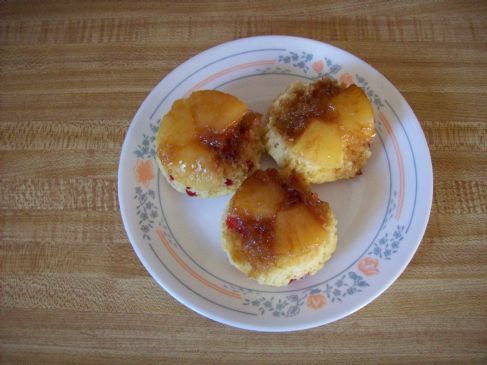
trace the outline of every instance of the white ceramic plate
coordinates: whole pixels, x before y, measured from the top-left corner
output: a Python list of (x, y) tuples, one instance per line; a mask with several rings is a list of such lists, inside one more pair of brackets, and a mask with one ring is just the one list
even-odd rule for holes
[[(264, 36), (237, 40), (217, 46), (197, 55), (176, 68), (155, 87), (142, 104), (131, 123), (121, 153), (118, 180), (119, 199), (122, 217), (129, 238), (140, 260), (157, 282), (177, 300), (200, 314), (232, 326), (259, 331), (287, 331), (305, 329), (325, 324), (349, 315), (369, 303), (393, 283), (411, 260), (423, 236), (429, 217), (432, 199), (432, 169), (428, 147), (417, 119), (406, 101), (392, 84), (371, 66), (351, 54), (330, 45), (308, 39), (280, 36)], [(223, 210), (230, 197), (204, 199), (192, 198), (178, 193), (169, 186), (158, 170), (154, 157), (154, 139), (161, 117), (167, 112), (174, 101), (197, 89), (217, 89), (233, 94), (246, 102), (251, 109), (264, 113), (271, 102), (290, 82), (320, 79), (325, 76), (335, 78), (344, 83), (355, 83), (364, 89), (374, 106), (377, 135), (372, 146), (373, 154), (362, 175), (353, 179), (313, 186), (321, 199), (330, 203), (338, 219), (338, 248), (326, 266), (314, 276), (303, 279), (283, 288), (260, 286), (232, 267), (220, 246), (220, 222)]]

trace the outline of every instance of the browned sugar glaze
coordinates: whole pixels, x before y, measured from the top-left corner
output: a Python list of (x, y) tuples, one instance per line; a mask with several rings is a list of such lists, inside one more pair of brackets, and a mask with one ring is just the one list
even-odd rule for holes
[[(236, 193), (230, 204), (229, 212), (226, 222), (228, 229), (238, 234), (240, 238), (240, 244), (234, 255), (237, 260), (249, 262), (253, 267), (259, 270), (264, 270), (275, 262), (282, 251), (275, 239), (276, 235), (275, 229), (276, 217), (279, 212), (289, 209), (298, 205), (302, 205), (311, 213), (311, 217), (317, 221), (319, 225), (325, 226), (327, 222), (327, 216), (328, 204), (319, 200), (316, 194), (306, 190), (297, 177), (293, 176), (287, 178), (280, 175), (276, 169), (269, 169), (265, 171), (258, 170), (244, 181), (242, 185)], [(277, 198), (269, 198), (270, 206), (262, 207), (263, 214), (256, 214), (255, 211), (249, 213), (239, 205), (245, 198), (240, 194), (247, 194), (249, 189), (259, 189), (259, 187), (271, 187), (272, 194)], [(302, 248), (295, 248), (296, 255)], [(251, 210), (256, 210), (253, 206)]]
[(245, 143), (251, 141), (251, 132), (254, 126), (260, 124), (261, 114), (250, 111), (247, 111), (240, 121), (232, 125), (220, 133), (216, 133), (210, 129), (204, 128), (198, 131), (199, 141), (215, 153), (217, 161), (224, 162), (234, 162), (239, 161), (240, 153), (244, 147)]
[(329, 103), (332, 97), (338, 94), (342, 89), (333, 80), (325, 79), (314, 83), (305, 89), (295, 90), (290, 98), (281, 101), (279, 110), (276, 110), (275, 118), (277, 129), (284, 135), (293, 140), (302, 134), (311, 120), (316, 118), (326, 122), (333, 122), (336, 118), (333, 106)]

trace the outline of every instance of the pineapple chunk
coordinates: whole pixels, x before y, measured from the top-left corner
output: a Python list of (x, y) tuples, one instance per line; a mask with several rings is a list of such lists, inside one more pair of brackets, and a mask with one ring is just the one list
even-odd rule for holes
[(337, 123), (322, 121), (318, 119), (313, 119), (308, 125), (303, 133), (292, 147), (292, 151), (299, 156), (325, 167), (333, 168), (338, 167), (342, 164), (343, 157), (342, 140), (342, 133)]
[(339, 168), (342, 164), (344, 156), (343, 141), (343, 136), (354, 135), (361, 140), (368, 141), (375, 135), (374, 121), (372, 108), (367, 97), (361, 89), (355, 85), (351, 86), (332, 97), (326, 107), (331, 111), (320, 118), (313, 118), (309, 123), (303, 133), (292, 147), (292, 151), (299, 156), (304, 158), (323, 167), (330, 168)]
[(197, 141), (192, 141), (173, 149), (171, 158), (171, 162), (168, 166), (172, 173), (187, 182), (189, 188), (193, 185), (204, 187), (210, 187), (221, 182), (217, 180), (217, 176), (213, 173), (209, 173), (209, 171), (218, 171), (218, 167), (215, 162), (212, 153), (204, 146)]
[(193, 121), (193, 117), (187, 100), (182, 99), (175, 101), (171, 109), (164, 117), (161, 121), (161, 124), (157, 135), (158, 143), (160, 146), (162, 141), (172, 144), (177, 145), (185, 144), (189, 140), (197, 136), (195, 127)]
[(327, 238), (327, 232), (319, 222), (304, 204), (296, 204), (285, 210), (279, 211), (276, 218), (275, 231), (274, 254), (282, 256), (294, 256), (304, 254), (310, 250), (313, 246), (321, 244)]
[(375, 134), (373, 112), (371, 104), (362, 89), (355, 85), (352, 85), (332, 98), (330, 105), (334, 108), (338, 118), (338, 122), (344, 130), (362, 134), (364, 138), (372, 138)]
[(284, 198), (284, 193), (279, 183), (273, 179), (268, 179), (262, 181), (261, 175), (266, 173), (262, 171), (259, 171), (245, 180), (244, 182), (237, 191), (232, 200), (232, 208), (237, 214), (243, 218), (252, 218), (258, 220), (272, 218), (275, 214)]
[(196, 126), (201, 128), (208, 129), (216, 133), (220, 133), (224, 131), (229, 127), (241, 119), (248, 109), (244, 103), (235, 97), (231, 95), (217, 91), (209, 90), (195, 91), (191, 94), (188, 100), (194, 120)]

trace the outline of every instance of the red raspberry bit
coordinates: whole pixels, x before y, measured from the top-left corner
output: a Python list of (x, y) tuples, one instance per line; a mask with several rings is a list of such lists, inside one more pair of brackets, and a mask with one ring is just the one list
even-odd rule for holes
[(248, 171), (249, 172), (253, 170), (254, 168), (254, 164), (251, 160), (247, 160), (246, 163)]
[(174, 181), (174, 179), (173, 175), (169, 175), (169, 179), (170, 181)]
[(243, 224), (241, 220), (237, 217), (233, 216), (228, 216), (226, 219), (226, 224), (229, 229), (237, 232), (240, 233), (243, 231)]
[(186, 191), (185, 189), (187, 195), (191, 197), (193, 197), (197, 196), (197, 193), (196, 192), (192, 192), (190, 189), (190, 187), (186, 187)]
[(232, 180), (228, 178), (225, 180), (225, 185), (228, 186), (232, 186), (233, 184), (233, 180)]

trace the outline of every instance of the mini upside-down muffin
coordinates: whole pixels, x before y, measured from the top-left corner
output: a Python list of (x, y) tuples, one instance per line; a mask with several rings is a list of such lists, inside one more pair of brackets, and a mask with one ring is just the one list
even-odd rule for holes
[(320, 183), (353, 177), (360, 173), (371, 154), (370, 144), (375, 134), (375, 130), (372, 106), (362, 89), (353, 84), (346, 88), (329, 79), (325, 79), (312, 83), (295, 83), (290, 85), (284, 93), (277, 97), (269, 109), (267, 116), (267, 128), (265, 140), (267, 150), (281, 168), (295, 171), (308, 183)]
[(283, 177), (276, 169), (269, 169), (265, 171), (259, 169), (244, 181), (230, 201), (222, 221), (222, 246), (227, 253), (232, 264), (249, 277), (264, 285), (284, 286), (307, 275), (312, 275), (322, 268), (335, 250), (337, 241), (336, 220), (328, 203), (320, 201), (316, 194), (307, 189), (296, 176)]
[(259, 167), (261, 153), (263, 149), (261, 115), (248, 109), (244, 102), (229, 94), (211, 90), (194, 91), (188, 98), (176, 100), (169, 111), (162, 119), (156, 139), (156, 155), (162, 173), (170, 184), (178, 191), (194, 197), (211, 197), (225, 195), (235, 190), (246, 177)]

